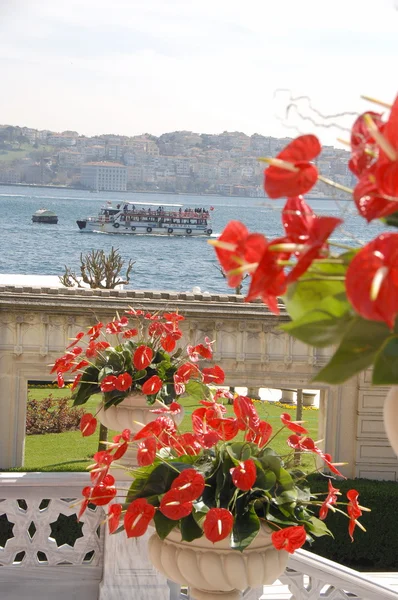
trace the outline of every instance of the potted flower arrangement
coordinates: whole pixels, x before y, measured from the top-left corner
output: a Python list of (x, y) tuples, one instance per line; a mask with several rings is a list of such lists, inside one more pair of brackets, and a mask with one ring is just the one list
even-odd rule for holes
[[(104, 398), (100, 410), (105, 406), (123, 405), (131, 390), (138, 390), (152, 406), (147, 411), (150, 416), (143, 426), (123, 429), (104, 450), (96, 452), (90, 470), (90, 484), (83, 489), (79, 519), (89, 504), (108, 506), (108, 531), (134, 538), (144, 535), (150, 526), (154, 529), (148, 545), (149, 556), (155, 567), (172, 580), (190, 587), (191, 595), (198, 600), (210, 600), (223, 597), (227, 600), (238, 598), (241, 590), (273, 582), (284, 570), (290, 553), (317, 537), (332, 534), (324, 522), (329, 510), (343, 512), (348, 518), (348, 528), (351, 538), (365, 508), (359, 505), (357, 490), (349, 490), (346, 501), (339, 501), (339, 491), (329, 478), (324, 494), (312, 494), (299, 460), (303, 454), (314, 456), (314, 471), (320, 469), (315, 460), (324, 464), (334, 475), (343, 477), (330, 455), (324, 453), (310, 437), (302, 423), (292, 421), (289, 414), (281, 414), (281, 427), (276, 432), (270, 423), (260, 418), (251, 399), (244, 396), (233, 397), (229, 390), (213, 387), (224, 382), (224, 374), (220, 367), (199, 368), (197, 360), (211, 358), (211, 342), (188, 347), (185, 356), (182, 350), (175, 350), (177, 340), (181, 337), (178, 322), (183, 318), (176, 313), (153, 315), (131, 310), (106, 325), (98, 323), (86, 333), (80, 332), (71, 343), (66, 354), (55, 362), (53, 368), (61, 386), (69, 372), (78, 372), (73, 384), (75, 404), (83, 404), (92, 394), (102, 391)], [(133, 480), (127, 490), (118, 489), (110, 469), (133, 449), (135, 464), (124, 476)], [(181, 429), (174, 418), (181, 413), (184, 394), (196, 397), (199, 405), (191, 415), (192, 430)], [(276, 437), (286, 428), (289, 433), (284, 451), (278, 453), (272, 446)], [(81, 427), (83, 435), (94, 433), (96, 418), (90, 414), (83, 418)], [(88, 335), (84, 359), (81, 342)], [(110, 345), (109, 336), (116, 336), (116, 344)], [(131, 329), (131, 318), (139, 323)], [(233, 399), (233, 409), (227, 406)]]
[[(185, 318), (177, 312), (149, 313), (141, 310), (129, 309), (122, 317), (118, 315), (109, 323), (96, 322), (87, 332), (79, 332), (67, 347), (65, 354), (56, 360), (51, 370), (57, 377), (59, 387), (65, 386), (65, 378), (74, 377), (71, 387), (74, 406), (85, 404), (93, 394), (103, 394), (96, 414), (105, 426), (120, 431), (126, 428), (138, 430), (137, 422), (142, 424), (156, 417), (148, 409), (148, 405), (156, 404), (159, 410), (166, 408), (175, 420), (182, 418), (181, 407), (175, 401), (184, 393), (197, 397), (205, 397), (208, 392), (207, 383), (221, 384), (224, 380), (224, 372), (217, 365), (200, 369), (197, 361), (212, 359), (212, 342), (206, 338), (204, 343), (187, 347), (185, 352), (176, 346), (183, 334), (178, 324)], [(86, 412), (81, 421), (80, 429), (85, 436), (93, 434), (97, 424), (96, 416)]]
[[(238, 591), (271, 583), (281, 574), (286, 566), (288, 555), (316, 537), (332, 534), (324, 522), (329, 510), (343, 512), (348, 518), (348, 530), (352, 539), (356, 525), (363, 528), (358, 519), (366, 509), (358, 504), (358, 491), (349, 490), (346, 501), (338, 501), (339, 491), (330, 478), (323, 494), (312, 494), (298, 458), (303, 454), (311, 454), (324, 462), (335, 475), (343, 477), (329, 455), (324, 453), (310, 437), (301, 423), (292, 421), (289, 414), (281, 414), (281, 427), (275, 433), (270, 423), (259, 418), (252, 399), (238, 395), (233, 402), (233, 416), (228, 416), (225, 403), (231, 393), (218, 389), (206, 397), (192, 414), (192, 431), (181, 432), (163, 407), (163, 414), (133, 435), (127, 430), (115, 437), (106, 451), (96, 452), (91, 468), (91, 485), (84, 488), (79, 518), (90, 502), (97, 505), (108, 505), (108, 525), (111, 533), (123, 533), (129, 538), (141, 537), (151, 524), (154, 530), (149, 542), (149, 556), (156, 568), (172, 580), (190, 587), (190, 593), (198, 600), (209, 600), (222, 597), (231, 600), (239, 597)], [(130, 474), (133, 480), (127, 494), (119, 500), (114, 478), (108, 473), (112, 463), (123, 455), (129, 446), (136, 446), (138, 466)], [(289, 432), (285, 451), (279, 455), (271, 446), (276, 437), (286, 427)]]
[(208, 242), (214, 244), (218, 259), (231, 287), (236, 287), (247, 273), (251, 280), (246, 300), (262, 299), (275, 314), (279, 313), (280, 298), (292, 320), (281, 327), (292, 336), (312, 346), (336, 348), (332, 357), (313, 380), (337, 385), (366, 369), (372, 368), (372, 380), (375, 385), (394, 385), (385, 401), (385, 428), (391, 444), (398, 455), (398, 298), (398, 233), (388, 230), (361, 247), (345, 246), (330, 239), (333, 233), (344, 220), (330, 216), (316, 216), (303, 197), (320, 180), (351, 194), (359, 215), (369, 222), (379, 218), (387, 226), (396, 228), (398, 224), (398, 96), (392, 105), (366, 98), (383, 109), (385, 113), (369, 111), (357, 117), (352, 127), (349, 145), (352, 153), (347, 167), (359, 179), (353, 189), (339, 185), (322, 176), (312, 162), (321, 153), (321, 144), (315, 135), (302, 135), (293, 140), (274, 158), (262, 158), (268, 165), (264, 173), (264, 188), (270, 199), (287, 198), (282, 213), (284, 236), (271, 240), (258, 233), (250, 233), (242, 222), (234, 221), (229, 223), (217, 241)]

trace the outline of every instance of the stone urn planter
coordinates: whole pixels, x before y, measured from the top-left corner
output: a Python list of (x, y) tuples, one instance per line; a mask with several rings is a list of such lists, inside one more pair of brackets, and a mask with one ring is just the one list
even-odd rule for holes
[(303, 406), (314, 406), (316, 395), (316, 393), (304, 392), (303, 393), (302, 398), (302, 402)]
[(241, 592), (249, 588), (255, 588), (271, 584), (282, 574), (286, 567), (289, 555), (286, 551), (277, 551), (271, 543), (271, 533), (267, 527), (262, 526), (259, 533), (247, 549), (242, 552), (230, 549), (228, 538), (219, 542), (213, 543), (203, 537), (191, 542), (182, 542), (179, 530), (174, 530), (162, 541), (155, 532), (148, 541), (148, 551), (150, 560), (156, 568), (168, 578), (178, 583), (189, 587), (191, 596), (196, 600), (238, 600), (241, 596)]
[(279, 401), (280, 403), (287, 404), (294, 404), (295, 397), (294, 396), (297, 390), (293, 389), (285, 389), (281, 388), (280, 392), (281, 391), (282, 395)]
[[(137, 433), (143, 426), (150, 422), (155, 420), (159, 415), (150, 411), (160, 406), (159, 404), (151, 405), (147, 405), (147, 396), (140, 391), (136, 391), (129, 394), (118, 406), (111, 406), (105, 410), (102, 406), (98, 413), (98, 420), (105, 426), (110, 429), (120, 432), (129, 428), (133, 435)], [(122, 458), (118, 460), (118, 463), (126, 467), (132, 467), (137, 466), (136, 453), (136, 447), (130, 446), (128, 450)], [(182, 407), (182, 411), (179, 415), (171, 417), (177, 425), (182, 421), (184, 414)], [(113, 475), (118, 474), (112, 470)]]
[(389, 391), (385, 400), (383, 414), (385, 430), (389, 441), (396, 455), (398, 456), (398, 386), (393, 386)]

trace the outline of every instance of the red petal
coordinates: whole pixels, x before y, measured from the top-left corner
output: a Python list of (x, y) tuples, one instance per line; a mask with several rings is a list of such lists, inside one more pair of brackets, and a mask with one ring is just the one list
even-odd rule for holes
[(163, 385), (163, 382), (158, 375), (154, 375), (148, 379), (143, 385), (142, 388), (142, 392), (146, 395), (150, 395), (157, 394), (157, 392), (161, 389)]
[(204, 520), (203, 527), (204, 534), (207, 539), (214, 543), (225, 539), (230, 533), (232, 531), (234, 520), (232, 513), (228, 510), (223, 508), (211, 508), (207, 513)]
[(317, 137), (312, 134), (308, 134), (299, 136), (287, 145), (277, 156), (279, 159), (291, 162), (304, 161), (308, 161), (312, 160), (318, 156), (322, 149), (321, 145)]
[(173, 482), (171, 488), (178, 490), (181, 502), (187, 502), (195, 500), (201, 496), (205, 487), (205, 481), (203, 475), (194, 469), (187, 469), (182, 471)]
[(118, 391), (126, 391), (131, 387), (132, 383), (132, 378), (130, 374), (128, 373), (122, 373), (117, 377), (115, 382), (115, 386)]
[(97, 420), (91, 413), (87, 413), (82, 416), (80, 423), (80, 429), (84, 437), (91, 436), (95, 432), (97, 424)]
[(164, 495), (162, 499), (159, 507), (161, 512), (168, 518), (174, 520), (178, 520), (191, 514), (192, 510), (192, 501), (182, 502), (180, 491), (177, 489), (171, 489)]
[(141, 370), (147, 368), (151, 364), (153, 356), (153, 351), (149, 346), (141, 345), (135, 352), (133, 358), (133, 364), (137, 370)]
[(237, 466), (231, 470), (232, 481), (237, 488), (243, 491), (247, 491), (253, 488), (257, 475), (255, 463), (250, 459), (247, 460), (242, 462)]
[(147, 530), (149, 524), (155, 513), (155, 508), (143, 498), (135, 499), (129, 506), (124, 517), (124, 527), (128, 537), (138, 537), (143, 535)]

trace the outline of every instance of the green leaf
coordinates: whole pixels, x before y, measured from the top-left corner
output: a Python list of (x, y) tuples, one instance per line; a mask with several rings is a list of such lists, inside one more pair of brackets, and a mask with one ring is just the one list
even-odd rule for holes
[(137, 381), (145, 377), (147, 373), (145, 369), (144, 369), (142, 370), (141, 370), (133, 372), (132, 377), (133, 381)]
[(398, 337), (396, 336), (390, 336), (377, 354), (374, 364), (372, 383), (375, 385), (396, 385), (398, 382)]
[(390, 335), (388, 327), (383, 323), (363, 319), (360, 317), (355, 317), (349, 326), (338, 348), (329, 362), (316, 376), (312, 381), (319, 381), (334, 384), (339, 384), (372, 365), (378, 351)]
[(314, 516), (307, 520), (305, 526), (311, 534), (316, 537), (320, 537), (326, 535), (333, 537), (333, 535), (324, 522), (318, 518)]
[(200, 382), (191, 380), (185, 386), (185, 393), (183, 397), (184, 399), (188, 399), (193, 401), (196, 403), (208, 397), (210, 393), (208, 387), (204, 384)]
[(165, 539), (170, 532), (175, 528), (177, 522), (168, 518), (159, 511), (161, 510), (156, 510), (153, 521), (154, 520), (156, 531), (160, 539)]
[(384, 222), (388, 225), (391, 226), (398, 227), (398, 212), (394, 212), (394, 213), (388, 216), (381, 219), (380, 220)]
[(346, 331), (347, 327), (353, 319), (352, 315), (348, 312), (341, 316), (335, 316), (329, 312), (319, 309), (315, 309), (300, 318), (279, 327), (297, 339), (312, 346), (319, 347), (326, 347), (340, 342)]
[(113, 370), (111, 368), (106, 366), (101, 369), (98, 374), (98, 381), (101, 382), (106, 377), (113, 374)]
[(318, 308), (320, 303), (327, 297), (334, 297), (345, 293), (345, 285), (344, 281), (338, 281), (330, 279), (320, 279), (317, 275), (324, 277), (328, 275), (335, 276), (345, 276), (347, 266), (340, 264), (316, 263), (307, 274), (308, 278), (298, 281), (292, 285), (288, 286), (287, 294), (283, 298), (287, 310), (292, 319), (299, 319), (311, 310)]
[(281, 505), (285, 504), (296, 503), (298, 496), (297, 490), (293, 488), (289, 490), (285, 490), (276, 496), (275, 495), (274, 501), (277, 505)]
[(260, 521), (252, 505), (243, 515), (237, 515), (232, 532), (231, 539), (231, 547), (242, 552), (253, 540), (256, 536), (260, 528)]
[(72, 406), (77, 406), (86, 403), (89, 398), (96, 393), (100, 392), (100, 386), (96, 383), (98, 375), (98, 371), (97, 367), (93, 366), (89, 366), (84, 372), (80, 381), (79, 385), (78, 390), (72, 397), (74, 401)]
[(192, 515), (198, 525), (200, 524), (209, 510), (209, 507), (202, 501), (194, 501), (193, 504), (193, 508)]
[(256, 460), (254, 461), (257, 468), (257, 475), (256, 480), (254, 485), (254, 489), (259, 489), (263, 491), (268, 491), (273, 488), (276, 482), (276, 476), (274, 472), (270, 470), (264, 471), (263, 466), (260, 461)]
[(279, 473), (276, 474), (279, 484), (283, 487), (285, 491), (288, 490), (293, 490), (294, 488), (294, 483), (293, 479), (290, 474), (286, 469), (282, 468), (280, 468)]
[(163, 494), (170, 489), (172, 483), (179, 473), (185, 469), (190, 468), (190, 464), (184, 464), (180, 462), (174, 462), (172, 467), (170, 464), (162, 463), (156, 465), (152, 470), (148, 470), (147, 474), (143, 473), (141, 477), (136, 477), (130, 487), (127, 499), (128, 503), (139, 497), (158, 496)]
[[(230, 457), (231, 457), (235, 464), (239, 463), (240, 461), (244, 461), (248, 459), (252, 456), (252, 450), (253, 448), (251, 444), (247, 442), (234, 442), (232, 443), (226, 444), (226, 449)], [(255, 451), (258, 447), (253, 447)]]
[(180, 522), (180, 526), (182, 541), (190, 542), (194, 540), (203, 536), (203, 531), (196, 521), (191, 512), (191, 514), (183, 518)]

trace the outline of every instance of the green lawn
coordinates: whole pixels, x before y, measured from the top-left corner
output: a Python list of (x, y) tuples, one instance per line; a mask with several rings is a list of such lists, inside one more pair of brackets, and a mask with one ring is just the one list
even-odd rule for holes
[(11, 163), (16, 160), (21, 160), (29, 155), (33, 152), (39, 152), (52, 153), (54, 152), (54, 148), (50, 146), (40, 146), (36, 148), (29, 144), (21, 144), (21, 150), (16, 150), (6, 151), (0, 150), (0, 164), (5, 163)]
[[(25, 466), (17, 470), (24, 471), (84, 471), (98, 447), (98, 431), (94, 436), (83, 438), (79, 430), (56, 434), (32, 435), (26, 436), (25, 451)], [(280, 413), (289, 412), (294, 419), (296, 407), (287, 409), (270, 402), (257, 402), (256, 407), (260, 417), (271, 423), (276, 433), (280, 424)], [(311, 437), (318, 440), (318, 410), (304, 410), (304, 418)], [(67, 390), (49, 389), (40, 389), (34, 388), (29, 390), (29, 394), (36, 399), (43, 399), (51, 393), (55, 398), (61, 398), (71, 393)], [(185, 410), (185, 417), (180, 426), (180, 431), (187, 431), (191, 429), (191, 413), (199, 406), (192, 402), (181, 400)], [(284, 429), (272, 443), (272, 447), (281, 454), (286, 454), (286, 439), (292, 433)], [(99, 395), (91, 398), (85, 406), (86, 412), (95, 413), (100, 397)], [(304, 455), (304, 468), (309, 471), (313, 470), (314, 464), (314, 455)], [(228, 406), (227, 411), (228, 415), (233, 415), (232, 407)], [(109, 432), (109, 440), (116, 433)]]

